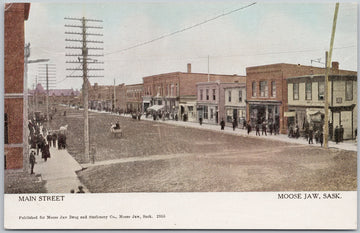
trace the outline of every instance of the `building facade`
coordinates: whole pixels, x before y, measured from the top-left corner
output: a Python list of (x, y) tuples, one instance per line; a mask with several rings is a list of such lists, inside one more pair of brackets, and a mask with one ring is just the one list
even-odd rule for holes
[(143, 93), (143, 84), (134, 84), (132, 85), (127, 85), (125, 86), (126, 94), (126, 111), (127, 113), (131, 113), (142, 112), (142, 107), (143, 103), (142, 99)]
[[(308, 76), (292, 77), (287, 79), (288, 87), (288, 111), (287, 116), (289, 125), (298, 125), (301, 130), (305, 130), (305, 127), (311, 127), (315, 130), (322, 130), (324, 124), (325, 82), (325, 75), (306, 75)], [(344, 139), (354, 139), (357, 126), (357, 75), (329, 75), (329, 81), (329, 134), (333, 140), (334, 138), (334, 128), (342, 126), (344, 129)]]
[(226, 116), (226, 122), (227, 124), (231, 124), (235, 118), (238, 125), (239, 127), (243, 128), (245, 123), (247, 122), (246, 117), (246, 84), (244, 83), (242, 84), (234, 84), (230, 86), (224, 88), (225, 98), (225, 107), (224, 111)]
[(197, 103), (197, 89), (196, 84), (202, 82), (211, 81), (230, 82), (241, 81), (245, 82), (245, 76), (233, 75), (220, 75), (216, 74), (194, 73), (191, 72), (191, 64), (188, 64), (187, 68), (187, 72), (176, 72), (156, 75), (145, 77), (143, 79), (144, 88), (143, 103), (143, 109), (145, 110), (149, 107), (156, 105), (156, 109), (167, 112), (171, 114), (177, 114), (179, 119), (193, 121), (197, 121), (196, 105)]
[(28, 159), (27, 150), (24, 150), (27, 138), (25, 132), (27, 128), (27, 119), (23, 119), (24, 113), (24, 109), (28, 109), (25, 105), (24, 96), (24, 48), (25, 41), (24, 28), (24, 21), (29, 18), (30, 3), (11, 3), (9, 4), (5, 4), (4, 21), (4, 87), (5, 91), (4, 98), (4, 153), (5, 169), (20, 169), (28, 167)]
[[(288, 111), (287, 100), (288, 102), (288, 92), (286, 79), (291, 77), (315, 74), (325, 74), (325, 69), (317, 67), (298, 65), (292, 64), (281, 63), (277, 64), (273, 64), (246, 68), (247, 76), (246, 82), (247, 94), (247, 118), (251, 124), (260, 124), (264, 122), (270, 122), (282, 133), (287, 133), (287, 118), (284, 117), (284, 113)], [(355, 73), (351, 71), (339, 70), (339, 64), (336, 62), (332, 62), (331, 74), (352, 74)]]
[(114, 108), (114, 89), (115, 89), (113, 85), (98, 85), (98, 83), (94, 83), (94, 85), (89, 88), (88, 94), (89, 108), (92, 109), (102, 111), (112, 111)]

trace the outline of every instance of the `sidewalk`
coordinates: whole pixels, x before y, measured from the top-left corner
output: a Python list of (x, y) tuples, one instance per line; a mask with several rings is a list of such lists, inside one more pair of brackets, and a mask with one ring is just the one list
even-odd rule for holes
[[(220, 129), (220, 125), (208, 124), (204, 124), (200, 125), (199, 123), (195, 122), (189, 122), (169, 120), (164, 121), (160, 120), (156, 120), (157, 123), (163, 123), (180, 126), (200, 129), (220, 132), (228, 134), (236, 135), (240, 135), (246, 137), (263, 138), (263, 139), (280, 141), (290, 143), (320, 147), (320, 144), (316, 144), (314, 138), (314, 144), (308, 144), (308, 141), (301, 137), (297, 139), (293, 138), (289, 138), (288, 136), (283, 134), (275, 135), (270, 135), (268, 132), (267, 136), (263, 135), (257, 137), (254, 130), (248, 135), (246, 129), (237, 128), (233, 131), (232, 127), (225, 126), (225, 130), (221, 131)], [(357, 151), (357, 142), (353, 141), (347, 141), (337, 144), (333, 141), (329, 141), (328, 148), (334, 148), (351, 151)], [(146, 118), (142, 116), (141, 120), (153, 121), (153, 118)], [(127, 118), (132, 116), (126, 115), (120, 115)]]
[(75, 172), (83, 169), (70, 154), (65, 150), (58, 150), (57, 148), (51, 147), (50, 150), (51, 157), (45, 162), (41, 157), (40, 152), (36, 158), (36, 162), (34, 169), (35, 174), (41, 174), (41, 178), (46, 181), (45, 187), (46, 187), (48, 193), (69, 193), (72, 188), (76, 193), (78, 190), (78, 186), (83, 186), (86, 193), (89, 192), (85, 186), (81, 183), (77, 176)]

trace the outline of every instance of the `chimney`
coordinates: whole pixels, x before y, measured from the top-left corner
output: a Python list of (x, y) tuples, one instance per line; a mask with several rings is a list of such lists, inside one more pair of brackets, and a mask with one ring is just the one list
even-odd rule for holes
[(187, 73), (191, 73), (191, 63), (188, 63), (187, 66)]
[(333, 61), (332, 64), (332, 69), (337, 70), (339, 70), (339, 62), (335, 61)]

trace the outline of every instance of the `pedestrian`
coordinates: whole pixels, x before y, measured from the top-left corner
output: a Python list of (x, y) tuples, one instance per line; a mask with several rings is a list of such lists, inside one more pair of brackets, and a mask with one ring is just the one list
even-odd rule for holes
[(313, 130), (311, 127), (309, 130), (309, 135), (308, 140), (309, 144), (313, 144)]
[(78, 190), (77, 193), (85, 193), (84, 189), (83, 191), (83, 186), (78, 186)]
[(237, 122), (235, 118), (232, 123), (233, 127), (233, 130), (234, 132), (237, 125)]
[(319, 140), (322, 148), (324, 137), (323, 139), (324, 135), (323, 137), (323, 133), (324, 132), (320, 131), (319, 138)]
[(47, 137), (46, 135), (47, 142), (49, 145), (50, 148), (51, 146), (52, 140), (52, 136), (50, 132), (49, 131)]
[(355, 141), (357, 141), (357, 129), (356, 127), (354, 134), (355, 132)]
[(340, 142), (343, 142), (344, 134), (344, 129), (342, 125), (340, 125), (340, 130), (339, 128), (340, 136)]
[(31, 174), (34, 174), (34, 166), (36, 162), (35, 153), (35, 151), (33, 150), (31, 150), (30, 154), (29, 163), (30, 161), (31, 170)]
[(57, 140), (58, 136), (57, 138), (57, 133), (54, 131), (52, 135), (53, 147), (54, 147), (56, 148), (56, 144)]
[(299, 128), (297, 124), (295, 127), (295, 138), (299, 138), (300, 136)]
[(262, 136), (265, 132), (265, 136), (267, 136), (267, 126), (265, 122), (263, 122), (262, 127)]
[(202, 122), (203, 120), (201, 116), (199, 119), (199, 124), (202, 125)]
[(70, 193), (75, 193), (75, 191), (76, 190), (72, 189), (71, 188)]
[(260, 128), (259, 124), (256, 124), (255, 129), (256, 127), (256, 136), (260, 136)]
[(273, 132), (273, 125), (270, 121), (268, 128), (269, 126), (269, 132), (271, 136)]
[(224, 130), (225, 124), (225, 122), (223, 118), (222, 119), (220, 123), (221, 127), (221, 130)]
[(49, 144), (45, 144), (42, 151), (42, 158), (44, 159), (45, 163), (49, 157), (50, 159), (50, 155)]
[(338, 145), (340, 137), (339, 134), (339, 130), (338, 126), (336, 126), (334, 134), (335, 138), (336, 145), (337, 143)]
[(250, 133), (252, 128), (250, 122), (248, 122), (247, 125), (247, 133), (249, 136), (249, 132)]

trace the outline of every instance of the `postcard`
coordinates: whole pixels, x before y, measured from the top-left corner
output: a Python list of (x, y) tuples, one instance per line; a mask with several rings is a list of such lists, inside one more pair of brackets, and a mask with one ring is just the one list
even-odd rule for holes
[(9, 229), (323, 229), (357, 229), (357, 43), (357, 3), (249, 2), (233, 0), (217, 1), (124, 0), (104, 2), (9, 2), (2, 4), (4, 16), (4, 228)]

